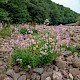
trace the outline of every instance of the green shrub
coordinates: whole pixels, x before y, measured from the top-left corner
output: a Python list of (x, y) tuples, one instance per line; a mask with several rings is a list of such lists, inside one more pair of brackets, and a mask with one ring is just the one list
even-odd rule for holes
[(75, 48), (68, 46), (70, 47), (64, 46), (62, 46), (66, 49), (65, 50), (71, 51), (73, 55), (75, 52), (77, 52), (79, 51)]
[(26, 28), (22, 28), (18, 31), (22, 34), (23, 34), (23, 35), (28, 33), (27, 29)]
[(37, 46), (35, 45), (33, 45), (26, 49), (22, 49), (16, 48), (13, 53), (12, 58), (13, 62), (18, 63), (15, 61), (19, 60), (19, 62), (18, 62), (20, 66), (25, 67), (23, 68), (27, 68), (29, 64), (32, 68), (37, 67), (41, 67), (55, 60), (56, 58), (56, 53), (50, 53), (50, 47), (49, 49), (49, 50), (48, 50), (46, 55), (42, 54), (41, 54), (40, 50), (42, 46), (45, 42), (44, 41), (40, 43), (39, 43), (37, 48), (36, 49), (35, 51), (34, 48), (35, 47)]
[(33, 34), (38, 34), (38, 30), (33, 29), (32, 32), (33, 30)]
[(11, 37), (12, 31), (10, 28), (7, 27), (5, 28), (0, 29), (0, 36), (5, 37)]
[(78, 17), (77, 20), (76, 24), (79, 26), (80, 26), (80, 17)]

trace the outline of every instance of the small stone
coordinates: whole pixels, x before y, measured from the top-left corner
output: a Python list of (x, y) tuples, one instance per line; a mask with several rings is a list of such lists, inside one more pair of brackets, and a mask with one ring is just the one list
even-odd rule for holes
[(1, 66), (0, 69), (0, 73), (4, 73), (6, 70), (4, 66)]
[(61, 80), (62, 78), (62, 74), (59, 72), (53, 71), (53, 80), (57, 80), (60, 79)]
[(71, 55), (72, 56), (69, 56), (65, 59), (70, 62), (73, 60), (73, 56)]
[(69, 73), (69, 76), (71, 80), (73, 80), (73, 78), (72, 74)]
[(41, 80), (45, 80), (47, 77), (52, 76), (52, 72), (43, 72), (45, 73), (41, 74)]
[(3, 61), (0, 61), (0, 66), (4, 65), (3, 64)]
[(2, 74), (0, 76), (0, 80), (4, 80), (5, 76), (6, 75)]
[(14, 66), (14, 68), (13, 68), (16, 73), (19, 73), (20, 72), (20, 68), (18, 66)]
[(77, 68), (72, 68), (68, 71), (73, 75), (71, 76), (75, 77), (80, 74), (80, 70)]
[(12, 78), (8, 77), (7, 77), (3, 80), (14, 80)]
[(16, 73), (12, 70), (14, 69), (9, 69), (8, 71), (7, 69), (6, 75), (10, 76), (10, 77), (14, 78), (15, 74)]
[(73, 67), (75, 67), (80, 68), (80, 58), (74, 58), (72, 61)]
[(63, 55), (65, 56), (69, 56), (73, 53), (70, 51), (65, 51)]
[(22, 75), (18, 80), (26, 80), (26, 75)]
[(80, 74), (76, 76), (74, 80), (80, 80)]
[(40, 75), (36, 74), (38, 73), (34, 73), (31, 75), (31, 79), (34, 80), (40, 80)]
[(60, 60), (62, 61), (57, 61), (56, 63), (58, 68), (63, 69), (67, 67), (68, 66), (66, 61), (64, 61)]
[(42, 74), (44, 70), (43, 68), (37, 68), (33, 70), (33, 71), (37, 73)]
[(18, 79), (20, 76), (20, 74), (16, 73), (18, 74), (15, 74), (13, 79), (15, 80), (19, 80)]
[(25, 71), (21, 71), (20, 74), (20, 76), (25, 75), (26, 75), (26, 72)]
[(48, 77), (44, 80), (51, 80), (51, 77)]

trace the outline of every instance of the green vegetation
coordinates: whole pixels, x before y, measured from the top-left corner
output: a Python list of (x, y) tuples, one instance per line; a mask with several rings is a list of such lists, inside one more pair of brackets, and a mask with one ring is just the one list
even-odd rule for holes
[(43, 21), (47, 18), (49, 19), (50, 23), (49, 23), (50, 25), (61, 24), (65, 24), (69, 23), (67, 24), (74, 22), (76, 22), (76, 18), (77, 18), (79, 14), (73, 11), (68, 8), (61, 6), (63, 5), (56, 4), (50, 0), (21, 0), (23, 1), (19, 0), (0, 0), (0, 22), (5, 21), (3, 22), (18, 23), (23, 23), (35, 21), (40, 24), (45, 22)]
[(22, 34), (23, 34), (23, 35), (28, 33), (27, 29), (26, 28), (22, 28), (18, 31)]
[(79, 27), (80, 25), (80, 15), (77, 19), (76, 25), (77, 24)]
[(32, 68), (37, 67), (41, 67), (53, 61), (55, 61), (56, 57), (56, 53), (51, 53), (50, 50), (52, 49), (49, 48), (47, 52), (47, 54), (42, 54), (40, 51), (40, 49), (44, 43), (44, 41), (40, 42), (42, 43), (36, 44), (39, 46), (37, 47), (34, 45), (33, 45), (26, 49), (24, 48), (25, 49), (15, 48), (13, 53), (12, 58), (13, 63), (18, 64), (22, 67), (27, 68), (28, 66), (28, 65), (32, 67)]
[(0, 29), (0, 36), (5, 37), (11, 37), (12, 31), (11, 29), (7, 27), (8, 28), (4, 28)]

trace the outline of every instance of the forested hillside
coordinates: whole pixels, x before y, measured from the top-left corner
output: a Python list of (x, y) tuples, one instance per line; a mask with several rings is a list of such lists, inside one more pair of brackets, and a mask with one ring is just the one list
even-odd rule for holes
[(38, 23), (43, 23), (46, 18), (48, 18), (50, 22), (50, 25), (60, 24), (64, 24), (68, 23), (68, 24), (76, 21), (76, 19), (79, 15), (79, 14), (73, 11), (68, 8), (64, 7), (61, 5), (56, 4), (50, 0), (0, 0), (0, 22), (5, 21), (3, 22), (18, 23), (24, 23), (28, 22), (35, 21)]

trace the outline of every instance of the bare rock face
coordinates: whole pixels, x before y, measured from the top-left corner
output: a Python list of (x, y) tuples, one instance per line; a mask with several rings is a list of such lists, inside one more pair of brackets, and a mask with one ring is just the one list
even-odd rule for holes
[(76, 57), (78, 58), (74, 58), (72, 61), (73, 67), (75, 67), (80, 68), (80, 58)]

